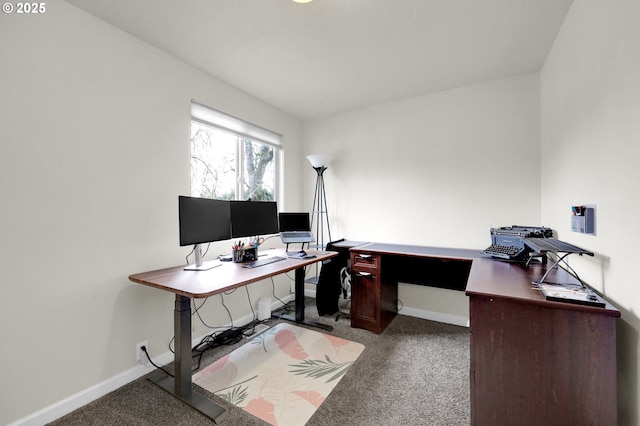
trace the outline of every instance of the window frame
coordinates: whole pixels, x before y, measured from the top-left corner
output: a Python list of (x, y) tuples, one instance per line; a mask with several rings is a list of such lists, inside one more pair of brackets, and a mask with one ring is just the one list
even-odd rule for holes
[[(226, 132), (236, 137), (235, 147), (236, 155), (235, 159), (236, 171), (234, 192), (236, 200), (241, 200), (243, 189), (243, 179), (246, 171), (245, 162), (244, 144), (248, 141), (270, 146), (274, 151), (273, 165), (274, 169), (273, 196), (273, 201), (280, 202), (281, 192), (282, 158), (284, 149), (282, 141), (282, 135), (207, 106), (192, 100), (191, 105), (191, 123), (195, 122), (199, 125), (209, 127), (218, 131)], [(193, 143), (191, 134), (189, 143)]]

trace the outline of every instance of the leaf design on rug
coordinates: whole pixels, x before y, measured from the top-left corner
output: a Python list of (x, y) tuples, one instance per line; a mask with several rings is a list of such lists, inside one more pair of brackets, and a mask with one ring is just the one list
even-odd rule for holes
[(320, 406), (326, 397), (315, 391), (292, 391), (292, 393), (299, 396), (310, 403), (316, 408)]
[(309, 356), (302, 346), (299, 343), (294, 332), (285, 329), (277, 332), (274, 338), (275, 341), (278, 345), (282, 352), (286, 354), (295, 359), (303, 360), (309, 357)]
[(272, 425), (277, 425), (277, 421), (274, 413), (275, 409), (274, 404), (263, 398), (257, 398), (249, 401), (247, 405), (244, 409), (247, 412), (255, 416), (264, 420)]
[(208, 367), (207, 368), (208, 371), (214, 371), (221, 370), (225, 365), (230, 358), (231, 354), (228, 354), (216, 361)]
[(266, 340), (267, 336), (271, 335), (274, 333), (274, 329), (272, 328), (265, 332), (253, 338), (250, 342), (253, 345), (261, 345), (264, 351), (267, 352), (266, 344)]
[(332, 362), (329, 356), (325, 356), (325, 360), (318, 360), (308, 359), (298, 364), (289, 365), (293, 368), (290, 372), (296, 375), (303, 375), (307, 377), (318, 378), (332, 374), (334, 375), (325, 382), (328, 383), (339, 378), (344, 375), (353, 362), (338, 363)]
[[(259, 377), (256, 375), (226, 388), (222, 388), (215, 392), (216, 395), (220, 397), (226, 401), (231, 403), (235, 405), (238, 405), (245, 400), (248, 396), (248, 386), (242, 387), (243, 384), (248, 383)], [(226, 389), (231, 389), (227, 392), (221, 392)]]
[(224, 400), (232, 404), (237, 406), (243, 402), (248, 396), (248, 386), (241, 387), (243, 386), (236, 386), (232, 388), (227, 392), (223, 393), (216, 393), (216, 395), (220, 397)]
[(237, 377), (238, 371), (236, 364), (231, 360), (230, 353), (207, 367), (198, 372), (193, 375), (193, 382), (198, 385), (210, 389), (213, 393), (224, 389), (233, 384)]
[(345, 339), (331, 335), (323, 334), (326, 339), (336, 348), (343, 346), (349, 345), (351, 342)]

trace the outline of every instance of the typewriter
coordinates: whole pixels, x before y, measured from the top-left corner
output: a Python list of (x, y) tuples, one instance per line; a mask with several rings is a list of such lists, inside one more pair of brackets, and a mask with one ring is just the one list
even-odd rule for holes
[(520, 226), (514, 225), (514, 226), (495, 228), (491, 228), (491, 245), (480, 253), (497, 258), (509, 260), (526, 260), (531, 249), (525, 243), (525, 238), (549, 238), (553, 236), (553, 232), (550, 228), (540, 227)]

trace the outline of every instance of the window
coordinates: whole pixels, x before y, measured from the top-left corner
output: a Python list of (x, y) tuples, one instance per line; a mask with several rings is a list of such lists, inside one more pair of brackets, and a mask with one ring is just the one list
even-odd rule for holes
[(277, 199), (278, 165), (282, 147), (281, 136), (267, 130), (194, 102), (192, 103), (191, 142), (191, 196), (216, 199), (272, 201)]

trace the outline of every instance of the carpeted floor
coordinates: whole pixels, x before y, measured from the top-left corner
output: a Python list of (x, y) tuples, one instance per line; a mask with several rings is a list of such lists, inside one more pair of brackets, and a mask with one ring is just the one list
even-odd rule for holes
[[(306, 319), (322, 322), (335, 326), (334, 332), (325, 332), (364, 344), (366, 348), (355, 363), (308, 422), (306, 426), (333, 426), (337, 424), (362, 425), (470, 425), (469, 380), (469, 332), (466, 328), (399, 315), (381, 335), (350, 327), (350, 321), (343, 317), (335, 322), (335, 315), (318, 318), (313, 299), (306, 299)], [(73, 425), (186, 425), (193, 426), (214, 424), (215, 423), (143, 377), (53, 422), (52, 426)], [(229, 411), (223, 425), (268, 425), (261, 420), (195, 386), (196, 391), (209, 397)], [(208, 351), (203, 359), (202, 368), (245, 343), (244, 339), (239, 343)], [(282, 320), (273, 320), (272, 325)]]

